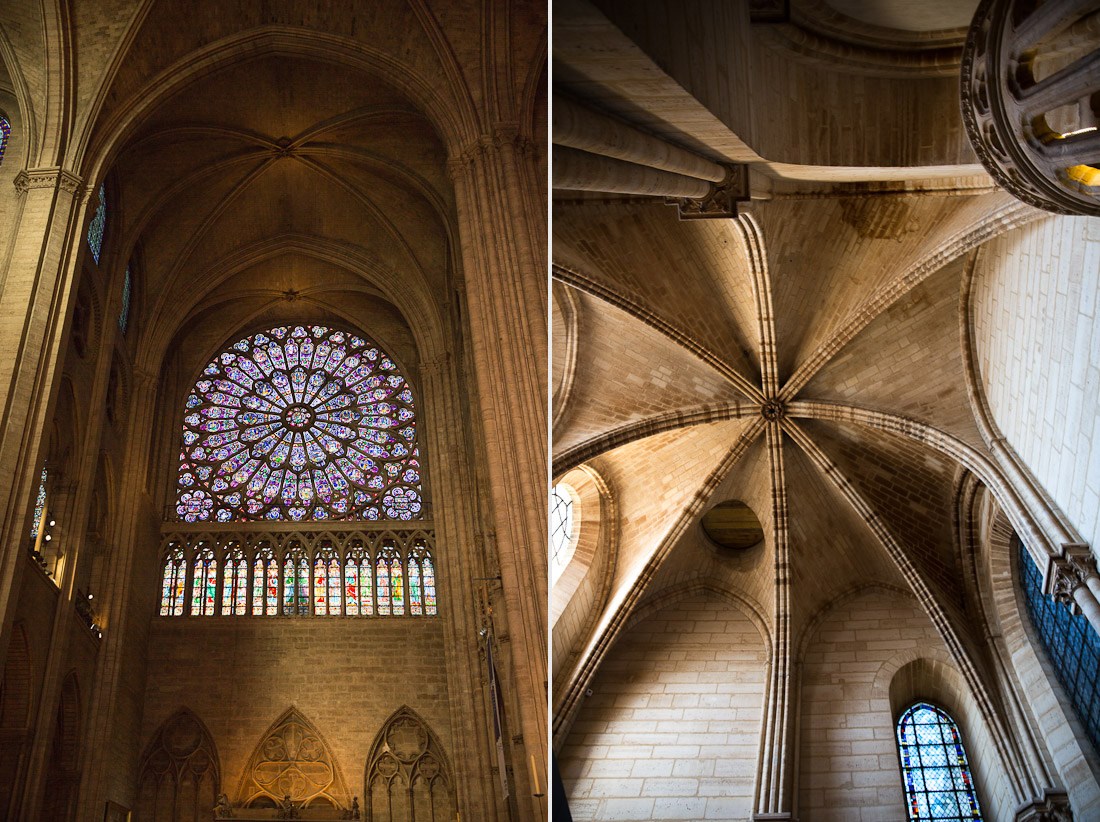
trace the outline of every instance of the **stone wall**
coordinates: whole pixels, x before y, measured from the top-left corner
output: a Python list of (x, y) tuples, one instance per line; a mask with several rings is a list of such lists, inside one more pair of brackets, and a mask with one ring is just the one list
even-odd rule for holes
[(682, 600), (641, 621), (623, 636), (605, 660), (558, 759), (575, 820), (744, 819), (751, 813), (765, 684), (767, 655), (764, 641), (754, 623), (728, 602), (708, 594)]
[(222, 788), (235, 803), (243, 769), (270, 726), (293, 705), (316, 727), (331, 750), (348, 790), (362, 799), (365, 765), (373, 741), (387, 719), (404, 704), (421, 716), (439, 737), (453, 768), (454, 748), (449, 717), (447, 674), (444, 658), (444, 626), (439, 618), (352, 618), (154, 617), (150, 634), (142, 743), (145, 748), (163, 721), (185, 706), (200, 718), (213, 736), (220, 761)]
[(982, 247), (974, 276), (971, 309), (977, 359), (991, 411), (1002, 434), (1085, 540), (1095, 546), (1100, 538), (1100, 324), (1097, 320), (1097, 295), (1100, 290), (1100, 221), (1094, 219), (1053, 217), (998, 237)]

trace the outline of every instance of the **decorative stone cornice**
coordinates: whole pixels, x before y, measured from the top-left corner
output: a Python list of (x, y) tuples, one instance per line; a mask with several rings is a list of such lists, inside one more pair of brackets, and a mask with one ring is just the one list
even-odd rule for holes
[[(74, 196), (81, 192), (83, 185), (83, 180), (78, 176), (58, 167), (25, 169), (17, 174), (13, 182), (17, 192), (21, 195), (25, 195), (30, 189), (58, 189)], [(83, 195), (87, 196), (89, 192), (84, 190)]]
[(1071, 822), (1074, 818), (1067, 793), (1061, 790), (1052, 790), (1046, 789), (1042, 797), (1020, 806), (1017, 810), (1014, 818), (1015, 822)]
[(732, 164), (727, 166), (727, 176), (720, 182), (711, 184), (710, 192), (700, 199), (686, 198), (666, 198), (666, 204), (677, 206), (680, 220), (727, 218), (736, 218), (738, 214), (738, 203), (750, 201), (749, 169), (747, 164)]

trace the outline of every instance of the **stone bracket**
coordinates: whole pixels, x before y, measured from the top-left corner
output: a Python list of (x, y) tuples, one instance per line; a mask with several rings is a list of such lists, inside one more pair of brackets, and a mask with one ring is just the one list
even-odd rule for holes
[(1019, 807), (1016, 812), (1013, 822), (1071, 822), (1074, 818), (1066, 791), (1046, 789), (1041, 797)]
[(748, 202), (750, 198), (749, 169), (748, 164), (728, 164), (726, 177), (721, 182), (712, 184), (709, 193), (700, 199), (686, 198), (666, 198), (666, 204), (677, 206), (680, 220), (703, 219), (734, 218), (738, 216), (737, 202)]

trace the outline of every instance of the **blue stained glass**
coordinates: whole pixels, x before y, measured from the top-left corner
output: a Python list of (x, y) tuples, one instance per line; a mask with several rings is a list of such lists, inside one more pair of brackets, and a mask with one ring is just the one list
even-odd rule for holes
[(0, 163), (2, 163), (3, 159), (10, 136), (11, 128), (9, 120), (5, 116), (0, 116)]
[(919, 702), (907, 709), (899, 719), (896, 727), (909, 818), (912, 822), (938, 820), (944, 822), (959, 822), (982, 819), (971, 772), (957, 726), (946, 712), (930, 703)]
[(98, 203), (88, 229), (87, 239), (89, 247), (97, 264), (99, 263), (102, 248), (106, 217), (106, 202), (105, 189), (102, 184), (98, 190)]
[(122, 303), (120, 313), (118, 319), (118, 323), (121, 333), (125, 334), (127, 327), (131, 299), (132, 287), (132, 280), (130, 268), (128, 266), (125, 271), (122, 296)]
[(1100, 678), (1100, 639), (1083, 615), (1073, 615), (1067, 607), (1056, 602), (1052, 596), (1043, 595), (1042, 575), (1031, 558), (1025, 546), (1021, 543), (1019, 558), (1023, 593), (1030, 618), (1040, 637), (1041, 642), (1075, 711), (1095, 749), (1100, 751), (1100, 692), (1094, 686)]

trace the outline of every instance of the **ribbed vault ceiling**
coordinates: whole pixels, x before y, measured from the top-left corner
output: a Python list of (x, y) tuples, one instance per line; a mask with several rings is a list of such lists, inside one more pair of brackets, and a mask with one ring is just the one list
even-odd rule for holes
[[(555, 358), (568, 362), (555, 372), (554, 474), (586, 462), (605, 478), (617, 502), (619, 535), (616, 579), (602, 625), (612, 632), (626, 612), (677, 587), (704, 584), (736, 593), (771, 621), (778, 557), (789, 556), (793, 641), (823, 607), (852, 590), (872, 584), (913, 589), (935, 620), (965, 640), (968, 633), (953, 515), (961, 464), (926, 442), (929, 431), (966, 453), (985, 453), (968, 397), (959, 293), (967, 278), (968, 252), (1004, 225), (1034, 217), (1000, 192), (961, 197), (893, 195), (887, 197), (799, 199), (755, 203), (737, 220), (679, 221), (674, 208), (633, 198), (555, 202)], [(737, 557), (723, 557), (710, 546), (698, 523), (705, 510), (725, 499), (741, 499), (752, 507), (766, 532), (765, 542)], [(770, 404), (783, 409), (770, 419), (762, 412)]]

